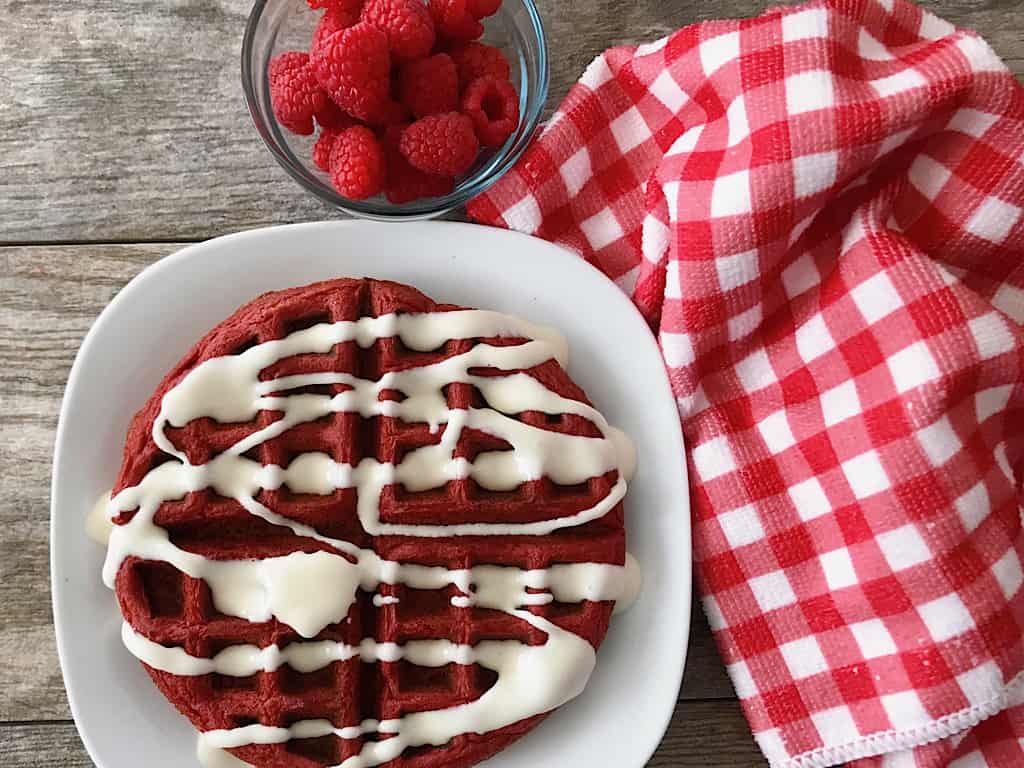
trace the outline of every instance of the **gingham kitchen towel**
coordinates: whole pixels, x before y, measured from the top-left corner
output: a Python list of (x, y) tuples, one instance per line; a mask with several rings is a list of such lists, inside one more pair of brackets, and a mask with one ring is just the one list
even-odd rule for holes
[(902, 0), (849, 0), (773, 10), (756, 19), (695, 24), (653, 44), (609, 50), (592, 63), (540, 137), (510, 174), (469, 208), (473, 218), (545, 237), (577, 251), (630, 293), (659, 335), (689, 447), (697, 573), (706, 613), (759, 745), (773, 765), (804, 768), (854, 761), (856, 766), (1024, 766), (1024, 602), (1020, 505), (1024, 398), (1024, 92), (984, 41)]

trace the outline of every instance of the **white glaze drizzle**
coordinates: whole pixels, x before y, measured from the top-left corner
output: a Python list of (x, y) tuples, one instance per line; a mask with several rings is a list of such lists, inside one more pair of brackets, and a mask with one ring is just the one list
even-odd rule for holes
[[(589, 405), (557, 395), (526, 373), (474, 376), (471, 369), (525, 370), (554, 358), (564, 365), (568, 347), (557, 333), (493, 312), (467, 310), (416, 315), (390, 315), (314, 326), (234, 355), (205, 360), (165, 395), (152, 430), (156, 445), (179, 460), (162, 464), (105, 504), (106, 515), (90, 514), (89, 531), (101, 541), (104, 531), (97, 519), (134, 511), (131, 520), (111, 531), (103, 581), (112, 587), (121, 563), (129, 556), (166, 562), (209, 585), (217, 610), (255, 622), (277, 617), (308, 639), (347, 616), (359, 588), (372, 593), (380, 584), (403, 584), (419, 589), (458, 588), (453, 605), (499, 609), (546, 633), (546, 643), (532, 647), (516, 641), (485, 641), (471, 647), (436, 639), (398, 645), (365, 639), (356, 647), (330, 641), (298, 641), (283, 648), (237, 645), (206, 659), (154, 643), (124, 623), (121, 636), (127, 649), (150, 666), (177, 675), (222, 674), (240, 676), (273, 671), (285, 663), (304, 673), (355, 657), (366, 663), (405, 660), (418, 665), (479, 664), (498, 672), (497, 682), (476, 701), (442, 710), (410, 713), (398, 720), (350, 724), (338, 728), (326, 721), (302, 721), (286, 729), (257, 725), (202, 734), (198, 754), (207, 766), (245, 765), (223, 749), (332, 734), (346, 739), (377, 731), (392, 737), (365, 745), (342, 768), (363, 768), (391, 760), (411, 745), (442, 744), (463, 733), (485, 733), (557, 707), (581, 692), (595, 664), (590, 643), (522, 607), (588, 600), (616, 600), (618, 608), (632, 602), (639, 588), (639, 569), (630, 555), (625, 566), (594, 563), (558, 564), (542, 571), (487, 565), (461, 570), (394, 562), (275, 513), (256, 500), (259, 491), (288, 487), (292, 492), (325, 495), (341, 488), (357, 488), (357, 515), (368, 534), (431, 537), (470, 535), (540, 535), (602, 517), (620, 501), (637, 462), (632, 442)], [(578, 484), (615, 470), (618, 476), (610, 492), (594, 506), (567, 517), (524, 523), (474, 523), (447, 525), (400, 525), (380, 521), (380, 497), (385, 487), (397, 483), (414, 492), (438, 487), (452, 480), (471, 478), (485, 489), (503, 491), (546, 476), (561, 485)], [(326, 543), (342, 554), (320, 551), (259, 560), (214, 561), (176, 547), (153, 519), (160, 504), (206, 488), (238, 501), (247, 511), (303, 537)], [(340, 464), (324, 453), (299, 454), (287, 467), (261, 464), (242, 455), (298, 424), (339, 412), (390, 416), (443, 429), (439, 444), (411, 450), (397, 466), (366, 458), (356, 466)], [(409, 348), (427, 352), (453, 340), (515, 335), (532, 340), (511, 348), (482, 344), (437, 363), (384, 374), (379, 380), (363, 380), (346, 373), (317, 373), (260, 381), (260, 371), (280, 360), (300, 353), (326, 353), (336, 344), (353, 340), (362, 347), (395, 335)], [(251, 422), (262, 409), (282, 412), (282, 418), (246, 437), (204, 465), (192, 465), (163, 432), (205, 415), (221, 422)], [(527, 410), (583, 416), (600, 430), (602, 437), (580, 437), (532, 427), (510, 416)], [(452, 456), (463, 429), (475, 429), (508, 442), (512, 450), (480, 453), (472, 463)], [(488, 402), (489, 408), (449, 409), (441, 388), (456, 381), (474, 385)], [(285, 394), (290, 390), (315, 384), (340, 384), (348, 388), (337, 395)], [(404, 394), (402, 401), (379, 399), (385, 389)], [(376, 593), (377, 607), (398, 601)]]
[[(341, 768), (361, 768), (378, 765), (398, 757), (407, 747), (429, 744), (442, 745), (459, 735), (467, 733), (486, 733), (558, 707), (581, 693), (593, 670), (596, 660), (593, 648), (589, 642), (528, 611), (516, 610), (510, 614), (547, 633), (548, 639), (543, 645), (529, 646), (516, 641), (484, 641), (468, 649), (471, 661), (496, 671), (499, 675), (494, 685), (474, 701), (441, 710), (410, 713), (398, 719), (382, 721), (374, 729), (379, 733), (392, 735), (386, 740), (364, 743), (360, 752), (341, 763)], [(319, 734), (311, 724), (319, 721), (301, 721), (286, 732), (282, 729), (257, 724), (238, 729), (205, 732), (201, 738), (210, 746), (223, 749), (258, 743), (276, 743), (301, 736), (308, 725), (311, 733)]]
[(86, 518), (85, 527), (87, 535), (95, 542), (105, 547), (107, 546), (114, 525), (110, 517), (108, 510), (111, 498), (111, 491), (109, 490), (100, 495), (100, 496), (92, 506)]
[[(293, 642), (282, 649), (275, 645), (260, 648), (254, 645), (232, 645), (211, 658), (191, 656), (181, 647), (166, 647), (145, 638), (124, 621), (122, 628), (122, 640), (131, 653), (151, 667), (182, 676), (196, 676), (215, 672), (223, 675), (244, 677), (261, 672), (273, 672), (285, 663), (300, 672), (313, 672), (332, 663), (358, 657), (363, 663), (394, 662), (404, 659), (421, 666), (482, 663), (475, 647), (455, 644), (445, 639), (412, 641), (400, 646), (367, 638), (355, 646), (333, 641)], [(482, 566), (466, 571), (447, 571), (453, 583), (475, 582), (476, 588), (464, 604), (514, 613), (517, 606), (567, 602), (614, 600), (627, 606), (635, 597), (635, 586), (639, 584), (639, 569), (635, 559), (628, 555), (625, 566), (579, 563), (554, 565), (550, 569), (528, 571), (502, 566)], [(539, 593), (526, 592), (527, 587), (547, 590)], [(413, 578), (414, 583), (427, 583)], [(500, 641), (517, 645), (515, 641)]]
[(202, 768), (250, 768), (250, 764), (243, 761), (224, 749), (211, 746), (200, 733), (196, 748), (196, 756)]

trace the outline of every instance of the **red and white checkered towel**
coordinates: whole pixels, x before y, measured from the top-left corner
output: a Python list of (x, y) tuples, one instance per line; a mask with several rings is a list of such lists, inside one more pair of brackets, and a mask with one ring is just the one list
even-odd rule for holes
[(697, 569), (704, 607), (758, 743), (773, 766), (805, 768), (855, 761), (857, 766), (1024, 766), (1024, 539), (1021, 534), (1024, 383), (1024, 92), (984, 41), (902, 0), (843, 0), (770, 11), (757, 19), (696, 24), (649, 45), (611, 49), (595, 60), (517, 167), (469, 209), (475, 219), (547, 237), (580, 253), (631, 294), (658, 333), (688, 440)]

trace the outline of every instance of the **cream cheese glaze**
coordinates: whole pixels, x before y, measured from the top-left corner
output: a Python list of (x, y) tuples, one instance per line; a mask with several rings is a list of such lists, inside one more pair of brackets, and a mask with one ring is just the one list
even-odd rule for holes
[[(346, 740), (375, 732), (389, 737), (364, 743), (360, 752), (344, 761), (342, 768), (368, 768), (395, 758), (407, 747), (443, 744), (463, 733), (486, 733), (558, 707), (581, 693), (596, 664), (591, 643), (524, 608), (553, 602), (616, 601), (616, 611), (634, 601), (640, 587), (639, 567), (629, 554), (624, 564), (566, 563), (535, 571), (491, 564), (460, 570), (383, 560), (377, 554), (275, 513), (257, 500), (258, 492), (287, 486), (293, 493), (326, 495), (342, 488), (356, 488), (359, 521), (369, 534), (438, 537), (473, 535), (542, 535), (602, 517), (622, 499), (637, 464), (633, 443), (590, 405), (558, 395), (523, 371), (553, 358), (565, 365), (568, 345), (557, 333), (493, 311), (462, 311), (392, 315), (317, 325), (233, 355), (205, 360), (165, 394), (151, 434), (157, 446), (178, 459), (153, 468), (141, 482), (99, 502), (89, 518), (89, 535), (108, 544), (103, 581), (112, 588), (121, 565), (128, 556), (166, 562), (209, 585), (215, 606), (220, 612), (258, 623), (276, 617), (307, 639), (279, 648), (237, 644), (205, 659), (152, 642), (124, 623), (121, 637), (128, 651), (151, 667), (177, 675), (249, 675), (287, 665), (306, 673), (356, 656), (365, 663), (404, 660), (417, 665), (478, 664), (497, 672), (497, 682), (475, 701), (441, 710), (410, 713), (394, 721), (333, 724), (319, 720), (301, 721), (287, 728), (256, 725), (201, 734), (197, 755), (212, 768), (245, 765), (224, 749), (334, 734)], [(487, 641), (467, 647), (443, 639), (381, 644), (369, 637), (357, 645), (311, 640), (323, 629), (346, 618), (360, 588), (380, 607), (397, 601), (375, 592), (381, 584), (402, 584), (418, 589), (457, 588), (452, 604), (502, 610), (548, 635), (545, 644), (530, 646), (515, 640)], [(592, 507), (569, 516), (526, 523), (464, 523), (449, 525), (407, 525), (382, 522), (379, 501), (386, 485), (400, 484), (412, 492), (439, 487), (453, 479), (470, 478), (487, 490), (504, 491), (544, 476), (563, 486), (577, 484), (615, 470), (617, 478), (609, 493)], [(206, 488), (238, 501), (247, 511), (296, 534), (328, 544), (335, 552), (296, 553), (261, 560), (215, 561), (177, 547), (153, 519), (160, 504)], [(368, 458), (351, 467), (319, 452), (300, 454), (286, 467), (261, 464), (242, 455), (296, 425), (341, 412), (389, 416), (443, 430), (439, 444), (413, 449), (396, 465)], [(393, 335), (413, 350), (430, 351), (452, 340), (512, 336), (530, 339), (517, 347), (480, 344), (440, 362), (385, 374), (370, 381), (343, 372), (306, 374), (261, 382), (259, 372), (278, 361), (298, 354), (327, 352), (336, 344), (352, 340), (363, 347)], [(210, 417), (220, 422), (251, 422), (262, 409), (282, 412), (282, 418), (243, 439), (207, 463), (193, 466), (165, 435), (165, 426), (181, 427), (196, 418)], [(512, 417), (526, 410), (582, 416), (596, 426), (602, 437), (567, 435), (531, 426)], [(471, 462), (453, 456), (463, 429), (475, 429), (508, 442), (513, 450), (482, 452)], [(450, 409), (441, 388), (456, 381), (474, 385), (487, 401), (488, 408)], [(287, 392), (318, 384), (343, 384), (348, 388), (336, 396)], [(477, 368), (499, 369), (505, 375), (481, 377), (470, 372)], [(111, 518), (135, 510), (128, 523), (110, 526)], [(402, 392), (404, 400), (379, 399), (385, 389)]]

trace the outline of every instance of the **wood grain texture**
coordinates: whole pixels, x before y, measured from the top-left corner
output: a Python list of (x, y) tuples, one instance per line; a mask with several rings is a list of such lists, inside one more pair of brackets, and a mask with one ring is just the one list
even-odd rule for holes
[(4, 618), (0, 625), (0, 659), (20, 662), (0, 664), (0, 720), (31, 720), (69, 717), (56, 655), (49, 601), (48, 534), (49, 481), (52, 446), (63, 386), (78, 345), (100, 309), (140, 268), (173, 248), (164, 246), (157, 248), (0, 248), (0, 367), (0, 385), (4, 416), (0, 420), (0, 579), (0, 599), (4, 606)]
[[(752, 739), (747, 725), (735, 701), (680, 701), (676, 709), (673, 726), (649, 763), (647, 768), (748, 768), (765, 765)], [(91, 768), (92, 764), (82, 746), (74, 725), (68, 721), (0, 725), (0, 747), (4, 768), (40, 768), (40, 755), (46, 755), (46, 768)]]
[[(158, 3), (112, 0), (82, 3), (71, 0), (0, 0), (5, 27), (0, 44), (0, 154), (6, 165), (0, 180), (0, 242), (150, 241), (204, 238), (244, 228), (337, 215), (298, 188), (277, 166), (250, 125), (240, 89), (239, 53), (249, 0), (168, 0)], [(557, 103), (595, 55), (608, 46), (652, 40), (688, 23), (715, 17), (750, 16), (775, 3), (770, 0), (640, 0), (538, 0), (553, 52), (550, 106)], [(934, 0), (924, 3), (955, 23), (979, 29), (1018, 74), (1024, 71), (1024, 2), (1020, 0)]]

